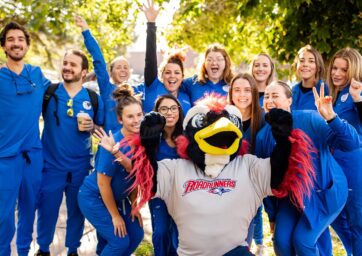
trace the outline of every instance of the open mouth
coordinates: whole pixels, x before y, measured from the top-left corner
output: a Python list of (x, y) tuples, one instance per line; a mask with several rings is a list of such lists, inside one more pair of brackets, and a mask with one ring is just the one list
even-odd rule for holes
[(236, 133), (232, 131), (224, 131), (226, 132), (221, 132), (214, 135), (205, 139), (206, 142), (211, 145), (222, 149), (226, 149), (230, 147), (231, 147), (234, 142), (238, 137)]

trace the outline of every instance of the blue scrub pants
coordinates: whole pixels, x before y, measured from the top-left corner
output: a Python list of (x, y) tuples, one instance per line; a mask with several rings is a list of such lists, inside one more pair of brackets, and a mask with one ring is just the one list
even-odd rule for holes
[(119, 211), (126, 225), (127, 235), (123, 238), (114, 235), (114, 229), (111, 216), (104, 204), (100, 195), (95, 193), (83, 185), (80, 189), (78, 196), (79, 207), (84, 215), (88, 220), (96, 229), (98, 233), (106, 242), (106, 243), (100, 255), (105, 256), (127, 256), (131, 255), (143, 239), (144, 232), (137, 219), (133, 223), (131, 216), (131, 206), (128, 200), (123, 200), (124, 204), (117, 204), (119, 207)]
[(152, 239), (154, 250), (154, 256), (168, 256), (177, 255), (176, 253), (178, 245), (178, 233), (177, 228), (172, 218), (169, 214), (165, 202), (159, 198), (155, 198), (149, 201), (149, 207), (151, 215), (152, 231), (153, 229)]
[[(276, 220), (274, 238), (274, 248), (276, 255), (288, 256), (291, 255), (308, 256), (317, 255), (327, 255), (321, 251), (326, 250), (320, 244), (319, 239), (327, 240), (329, 232), (325, 233), (331, 223), (338, 215), (339, 211), (327, 217), (321, 217), (318, 222), (311, 228), (309, 223), (305, 215), (300, 213), (290, 202), (288, 199), (283, 199), (279, 201), (278, 212), (276, 216)], [(324, 241), (324, 243), (328, 243), (328, 241)]]
[(247, 238), (246, 240), (249, 245), (250, 247), (253, 239), (254, 239), (256, 245), (262, 245), (263, 243), (263, 227), (262, 212), (263, 206), (261, 205), (258, 209), (256, 214), (249, 226)]
[(77, 199), (79, 188), (83, 182), (84, 178), (88, 175), (89, 170), (85, 170), (76, 172), (69, 172), (53, 169), (48, 169), (44, 168), (43, 172), (42, 183), (39, 195), (38, 206), (37, 241), (40, 247), (40, 250), (44, 252), (49, 252), (49, 247), (53, 240), (54, 234), (59, 213), (59, 209), (61, 204), (64, 192), (66, 197), (67, 215), (66, 232), (65, 245), (68, 249), (68, 253), (77, 252), (77, 249), (80, 245), (80, 241), (82, 237), (84, 228), (84, 218), (78, 206), (78, 199)]
[(349, 224), (350, 230), (352, 234), (352, 251), (353, 255), (362, 255), (362, 189), (360, 188), (353, 188), (349, 190), (349, 194), (345, 208), (346, 213)]
[(345, 207), (342, 211), (338, 216), (333, 222), (331, 225), (335, 231), (339, 238), (341, 240), (348, 256), (352, 255), (352, 234), (347, 216), (347, 209), (346, 211), (347, 203)]
[(0, 158), (0, 256), (10, 256), (10, 244), (15, 232), (15, 207), (17, 199), (18, 201), (18, 207), (17, 243), (18, 256), (28, 255), (32, 238), (33, 227), (35, 215), (36, 201), (37, 195), (39, 191), (41, 179), (41, 172), (43, 165), (42, 150), (33, 150), (22, 152), (16, 156), (5, 158)]

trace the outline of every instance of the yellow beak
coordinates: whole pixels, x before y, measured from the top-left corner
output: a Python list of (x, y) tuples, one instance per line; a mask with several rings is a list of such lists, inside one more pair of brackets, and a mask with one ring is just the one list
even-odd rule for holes
[[(242, 137), (242, 133), (239, 128), (234, 125), (228, 118), (222, 117), (214, 123), (195, 133), (194, 137), (201, 150), (205, 153), (215, 155), (231, 155), (235, 153), (238, 149), (240, 141)], [(209, 144), (206, 140), (210, 138), (215, 135), (224, 133), (226, 132), (233, 132), (235, 135), (235, 139), (231, 145), (227, 148), (219, 147)], [(223, 138), (218, 138), (221, 139)]]

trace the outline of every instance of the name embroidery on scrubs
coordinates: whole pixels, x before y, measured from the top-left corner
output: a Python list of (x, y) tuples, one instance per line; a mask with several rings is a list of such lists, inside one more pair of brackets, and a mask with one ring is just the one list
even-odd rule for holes
[(183, 186), (185, 189), (183, 193), (183, 196), (192, 192), (203, 190), (205, 190), (209, 193), (214, 194), (221, 196), (225, 193), (232, 191), (236, 186), (236, 180), (226, 179), (218, 179), (211, 181), (200, 179), (196, 179), (198, 180), (189, 180), (185, 182)]
[(341, 102), (345, 102), (347, 100), (349, 93), (345, 93), (345, 94), (341, 96)]

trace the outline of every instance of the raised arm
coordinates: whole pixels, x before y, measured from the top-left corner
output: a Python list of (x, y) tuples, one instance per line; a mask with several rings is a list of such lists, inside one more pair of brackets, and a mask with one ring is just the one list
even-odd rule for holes
[(300, 130), (293, 130), (293, 121), (290, 113), (281, 109), (272, 109), (265, 117), (267, 122), (270, 124), (272, 133), (275, 140), (276, 144), (270, 158), (271, 172), (271, 187), (274, 195), (278, 197), (284, 197), (289, 196), (291, 200), (298, 208), (303, 209), (305, 196), (310, 196), (310, 192), (313, 185), (313, 180), (315, 176), (311, 155), (310, 153), (314, 151), (311, 140), (305, 133)]
[(323, 119), (327, 122), (327, 124), (319, 121), (315, 118), (314, 124), (317, 128), (320, 136), (325, 136), (328, 145), (334, 148), (337, 148), (343, 151), (350, 151), (356, 149), (360, 146), (360, 141), (359, 136), (357, 132), (354, 127), (346, 122), (342, 121), (334, 111), (332, 103), (332, 96), (324, 96), (324, 90), (322, 85), (319, 96), (315, 88), (313, 90), (315, 101), (318, 111)]
[(92, 55), (93, 64), (101, 94), (106, 93), (107, 89), (110, 89), (111, 85), (109, 81), (111, 80), (107, 71), (107, 65), (104, 58), (98, 43), (91, 33), (88, 26), (87, 22), (83, 18), (79, 16), (75, 16), (75, 24), (82, 29), (82, 34), (84, 38), (84, 43), (88, 51)]
[(153, 0), (149, 0), (147, 5), (144, 4), (141, 8), (145, 15), (147, 19), (147, 34), (146, 45), (145, 72), (144, 70), (145, 84), (146, 86), (150, 86), (157, 77), (157, 56), (156, 33), (156, 27), (155, 23), (159, 12), (159, 10), (155, 8)]

